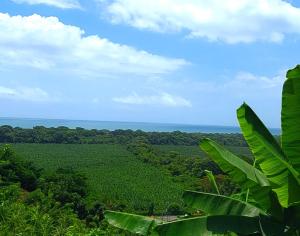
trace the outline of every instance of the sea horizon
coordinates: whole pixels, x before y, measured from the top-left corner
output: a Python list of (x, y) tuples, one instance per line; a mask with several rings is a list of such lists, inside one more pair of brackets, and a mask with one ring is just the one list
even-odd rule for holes
[[(90, 130), (93, 129), (97, 129), (99, 130), (104, 129), (112, 131), (120, 129), (123, 130), (141, 130), (147, 132), (173, 132), (177, 131), (189, 133), (241, 133), (241, 129), (237, 126), (215, 125), (186, 124), (176, 123), (169, 123), (147, 122), (114, 121), (83, 120), (64, 119), (44, 118), (29, 118), (7, 117), (0, 117), (0, 126), (7, 125), (14, 127), (27, 128), (32, 128), (36, 126), (43, 126), (48, 128), (52, 127), (56, 127), (63, 126), (73, 129), (78, 127)], [(281, 131), (280, 128), (269, 128), (270, 132), (274, 135), (279, 135)]]

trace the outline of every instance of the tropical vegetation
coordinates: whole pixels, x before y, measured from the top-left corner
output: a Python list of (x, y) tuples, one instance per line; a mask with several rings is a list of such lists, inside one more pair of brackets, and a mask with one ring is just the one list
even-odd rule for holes
[[(240, 158), (210, 139), (203, 139), (200, 144), (201, 149), (208, 154), (231, 179), (240, 186), (242, 192), (229, 196), (221, 195), (215, 183), (214, 187), (215, 193), (211, 193), (191, 191), (186, 191), (183, 196), (184, 202), (189, 206), (201, 212), (195, 217), (190, 216), (186, 218), (171, 222), (162, 222), (152, 218), (120, 212), (106, 211), (105, 216), (109, 223), (117, 227), (142, 235), (213, 235), (217, 234), (250, 235), (300, 235), (300, 121), (300, 64), (287, 72), (287, 79), (283, 85), (282, 98), (282, 110), (281, 114), (282, 132), (280, 145), (250, 107), (245, 102), (237, 111), (237, 117), (243, 134), (254, 156), (252, 164)], [(209, 180), (214, 184), (214, 177), (208, 172)]]

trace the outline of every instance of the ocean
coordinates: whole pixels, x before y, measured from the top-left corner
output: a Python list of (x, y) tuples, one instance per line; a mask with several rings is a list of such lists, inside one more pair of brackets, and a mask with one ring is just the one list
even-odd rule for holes
[[(63, 126), (71, 128), (81, 127), (87, 129), (103, 129), (112, 130), (123, 129), (140, 130), (150, 132), (154, 131), (161, 132), (169, 132), (178, 131), (190, 133), (194, 133), (198, 132), (205, 133), (241, 133), (240, 128), (233, 126), (202, 125), (181, 124), (165, 123), (157, 123), (135, 122), (102, 121), (80, 120), (49, 119), (25, 118), (0, 118), (0, 125), (9, 125), (13, 127), (28, 128), (32, 128), (35, 126), (54, 127)], [(270, 130), (272, 134), (276, 135), (280, 135), (280, 129), (276, 128), (271, 128)]]

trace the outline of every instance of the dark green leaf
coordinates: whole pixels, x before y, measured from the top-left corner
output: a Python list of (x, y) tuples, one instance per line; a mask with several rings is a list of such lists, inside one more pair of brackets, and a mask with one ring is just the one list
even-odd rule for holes
[(256, 233), (260, 232), (258, 217), (229, 216), (206, 216), (202, 217), (198, 217), (181, 220), (159, 225), (155, 229), (160, 236), (200, 236), (223, 235), (226, 233), (231, 232), (239, 233), (245, 235)]
[(273, 218), (269, 216), (260, 216), (259, 220), (260, 226), (261, 234), (267, 236), (280, 236), (284, 235), (284, 233), (285, 225), (277, 221)]
[(215, 233), (221, 233), (232, 232), (244, 235), (247, 235), (256, 233), (260, 232), (259, 219), (259, 217), (255, 217), (237, 216), (231, 215), (233, 216), (211, 216), (207, 217), (207, 229)]

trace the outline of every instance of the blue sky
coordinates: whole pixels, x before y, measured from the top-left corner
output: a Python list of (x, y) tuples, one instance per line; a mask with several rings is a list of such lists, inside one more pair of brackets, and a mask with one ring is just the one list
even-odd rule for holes
[(264, 0), (214, 0), (210, 1), (194, 0), (83, 0), (0, 0), (0, 105), (2, 109), (1, 117), (22, 117), (130, 121), (224, 125), (236, 125), (235, 109), (245, 100), (270, 127), (280, 127), (280, 107), (281, 87), (285, 77), (285, 71), (299, 63), (300, 29), (300, 1)]

